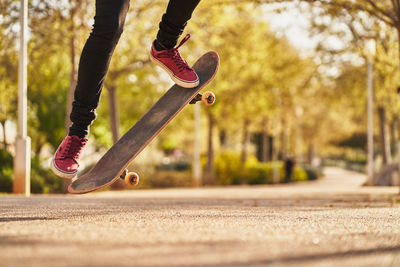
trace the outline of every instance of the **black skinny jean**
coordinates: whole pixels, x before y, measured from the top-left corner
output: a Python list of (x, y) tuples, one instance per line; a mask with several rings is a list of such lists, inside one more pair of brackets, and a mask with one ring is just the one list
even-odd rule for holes
[[(96, 0), (96, 10), (92, 32), (87, 40), (82, 52), (79, 64), (78, 77), (77, 85), (75, 90), (70, 117), (72, 124), (70, 128), (69, 135), (75, 135), (83, 137), (88, 135), (89, 127), (96, 117), (96, 109), (99, 103), (100, 96), (105, 78), (108, 70), (111, 58), (123, 30), (125, 20), (129, 7), (129, 0)], [(157, 40), (166, 47), (171, 48), (175, 46), (193, 12), (200, 0), (170, 0), (166, 12), (162, 17), (157, 36)]]

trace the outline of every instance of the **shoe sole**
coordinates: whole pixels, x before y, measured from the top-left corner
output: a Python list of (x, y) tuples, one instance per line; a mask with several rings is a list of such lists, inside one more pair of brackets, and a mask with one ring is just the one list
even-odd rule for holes
[(197, 80), (193, 82), (191, 82), (185, 81), (174, 75), (172, 71), (171, 71), (162, 63), (152, 56), (151, 51), (150, 53), (150, 57), (151, 61), (165, 70), (169, 75), (174, 82), (178, 85), (185, 88), (193, 88), (199, 85), (199, 78), (197, 78)]
[(56, 166), (54, 159), (54, 157), (53, 157), (50, 164), (50, 168), (53, 172), (53, 173), (59, 177), (66, 179), (72, 179), (76, 177), (77, 173), (77, 171), (76, 171), (72, 173), (68, 173), (61, 170)]

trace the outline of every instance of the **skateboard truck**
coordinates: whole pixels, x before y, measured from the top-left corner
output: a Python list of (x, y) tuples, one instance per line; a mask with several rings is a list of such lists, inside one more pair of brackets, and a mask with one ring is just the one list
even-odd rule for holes
[(198, 94), (188, 103), (190, 104), (194, 104), (199, 101), (202, 101), (205, 105), (209, 106), (214, 104), (215, 102), (215, 94), (210, 91), (207, 91), (203, 94)]
[(129, 170), (127, 169), (125, 169), (120, 176), (121, 179), (125, 181), (126, 184), (130, 186), (134, 186), (138, 184), (139, 182), (139, 175), (137, 173), (133, 172), (129, 172)]

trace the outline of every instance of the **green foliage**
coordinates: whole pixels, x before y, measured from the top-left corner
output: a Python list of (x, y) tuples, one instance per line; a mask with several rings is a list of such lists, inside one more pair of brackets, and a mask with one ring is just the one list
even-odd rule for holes
[[(274, 169), (277, 168), (281, 183), (283, 182), (285, 176), (284, 163), (280, 161), (278, 162), (259, 162), (255, 156), (249, 157), (243, 167), (240, 161), (240, 155), (237, 153), (229, 151), (225, 151), (217, 157), (215, 162), (216, 174), (216, 183), (220, 185), (249, 184), (272, 184), (273, 182)], [(295, 166), (292, 179), (294, 181), (305, 181), (309, 179), (307, 171), (300, 166)]]
[(217, 185), (223, 185), (240, 184), (242, 175), (242, 169), (240, 159), (240, 154), (228, 151), (223, 151), (215, 160), (216, 182)]
[(189, 187), (193, 185), (192, 175), (190, 171), (176, 171), (160, 170), (153, 173), (142, 178), (138, 188), (157, 188), (178, 187)]
[(292, 180), (295, 181), (302, 181), (313, 180), (317, 179), (317, 177), (309, 176), (309, 172), (306, 171), (306, 170), (299, 166), (296, 166), (294, 169)]
[(12, 1), (8, 0), (7, 3), (1, 3), (0, 6), (0, 123), (4, 124), (7, 119), (11, 119), (16, 117), (17, 99), (17, 66), (18, 62), (17, 51), (15, 47), (17, 34), (13, 28), (13, 24), (18, 20), (18, 14), (15, 10), (16, 6)]
[[(375, 22), (383, 18), (376, 12), (383, 9), (382, 17), (391, 20), (399, 15), (392, 10), (389, 0), (377, 2), (376, 7), (363, 0), (317, 1), (300, 1), (319, 4), (317, 9), (308, 4), (302, 5), (306, 13), (308, 5), (314, 33), (325, 33), (312, 58), (302, 55), (283, 37), (271, 31), (260, 4), (271, 1), (228, 1), (222, 5), (211, 0), (205, 0), (196, 10), (186, 29), (194, 37), (179, 50), (191, 65), (204, 51), (215, 50), (221, 55), (221, 66), (215, 80), (208, 87), (217, 93), (217, 103), (206, 111), (213, 115), (216, 130), (226, 133), (226, 143), (233, 148), (241, 137), (242, 131), (237, 129), (247, 121), (250, 133), (261, 132), (262, 122), (268, 119), (267, 132), (287, 136), (289, 152), (304, 153), (307, 145), (314, 144), (321, 151), (340, 145), (362, 148), (364, 141), (354, 134), (365, 131), (366, 68), (363, 64), (365, 37), (375, 37), (377, 41), (377, 53), (375, 61), (375, 99), (378, 104), (386, 107), (389, 122), (395, 121), (400, 108), (398, 97), (394, 89), (398, 84), (398, 55), (397, 35), (390, 27)], [(94, 2), (87, 0), (66, 2), (38, 1), (30, 2), (29, 76), (28, 87), (29, 104), (28, 115), (28, 131), (35, 154), (39, 155), (46, 144), (55, 149), (65, 134), (67, 92), (71, 85), (74, 61), (76, 70), (80, 52), (89, 33), (88, 21), (93, 15)], [(157, 31), (157, 23), (149, 23), (149, 18), (161, 18), (168, 3), (161, 1), (142, 0), (131, 7), (122, 38), (113, 56), (98, 111), (98, 118), (91, 128), (91, 144), (98, 148), (110, 147), (112, 143), (107, 88), (117, 88), (117, 103), (120, 121), (119, 125), (120, 135), (129, 129), (172, 83), (164, 72), (149, 62), (148, 49)], [(0, 124), (7, 120), (15, 120), (16, 115), (17, 75), (17, 28), (19, 6), (17, 1), (5, 0), (0, 11)], [(284, 177), (283, 162), (263, 163), (249, 157), (245, 164), (241, 164), (239, 154), (223, 151), (215, 160), (218, 185), (250, 183), (248, 184), (272, 183), (272, 168), (277, 165), (280, 177)], [(193, 113), (191, 108), (186, 108), (158, 138), (160, 150), (169, 151), (178, 148), (191, 155), (193, 141)], [(34, 192), (55, 192), (60, 190), (60, 180), (49, 174), (37, 158), (32, 163), (32, 188)], [(318, 177), (318, 170), (296, 166), (292, 180), (298, 181)], [(12, 189), (12, 162), (9, 168), (1, 165), (2, 185), (8, 190)], [(341, 51), (334, 50), (326, 40), (332, 35), (346, 41)], [(332, 143), (332, 140), (343, 140), (350, 136), (357, 137), (348, 142)], [(164, 175), (169, 182), (172, 178), (169, 173)], [(203, 118), (202, 129), (206, 128)], [(280, 2), (296, 2), (290, 0)]]
[(156, 170), (175, 171), (183, 171), (188, 170), (190, 169), (190, 165), (188, 162), (182, 161), (178, 161), (180, 162), (176, 162), (167, 164), (163, 164), (156, 166)]
[(65, 134), (64, 123), (66, 107), (65, 103), (66, 99), (66, 91), (69, 82), (67, 70), (62, 66), (67, 59), (60, 54), (56, 55), (48, 55), (46, 63), (39, 66), (33, 66), (36, 68), (30, 71), (33, 76), (30, 80), (30, 86), (28, 92), (28, 98), (30, 102), (30, 109), (31, 109), (29, 121), (29, 134), (34, 142), (33, 148), (38, 151), (40, 147), (47, 143), (53, 147), (57, 147)]
[(7, 151), (4, 149), (0, 149), (0, 162), (3, 164), (0, 166), (4, 167), (7, 166), (12, 166), (13, 164), (13, 158), (11, 154)]
[[(62, 182), (60, 178), (56, 178), (51, 172), (51, 171), (42, 167), (39, 158), (35, 157), (31, 159), (31, 193), (57, 193), (61, 192)], [(13, 158), (11, 154), (4, 149), (0, 149), (0, 162), (2, 163), (0, 167), (0, 192), (4, 192), (11, 193), (13, 190)]]
[(62, 193), (62, 179), (56, 176), (48, 169), (43, 168), (40, 161), (37, 157), (33, 157), (31, 161), (31, 193)]
[(354, 134), (347, 138), (333, 142), (339, 147), (346, 147), (355, 149), (366, 150), (367, 144), (367, 138), (366, 133), (354, 133)]
[(12, 192), (13, 188), (13, 158), (11, 154), (4, 149), (0, 149), (0, 163), (1, 161), (0, 170), (0, 192)]
[(11, 193), (13, 189), (13, 169), (11, 168), (5, 168), (3, 167), (0, 171), (0, 192), (4, 192)]
[(171, 135), (166, 137), (163, 136), (159, 139), (161, 139), (158, 144), (159, 144), (160, 149), (164, 151), (167, 155), (171, 154), (176, 147), (177, 149), (178, 143), (178, 142), (175, 137)]
[(257, 161), (257, 158), (252, 156), (248, 158), (246, 162), (244, 171), (242, 175), (244, 176), (244, 180), (249, 184), (269, 184), (273, 183), (273, 172), (274, 168), (278, 168), (280, 177), (284, 177), (284, 171), (282, 162), (270, 162), (266, 163)]

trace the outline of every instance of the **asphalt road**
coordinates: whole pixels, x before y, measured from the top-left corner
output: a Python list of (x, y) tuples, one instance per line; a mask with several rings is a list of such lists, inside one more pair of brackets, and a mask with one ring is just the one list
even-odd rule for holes
[(325, 179), (315, 182), (300, 183), (292, 185), (191, 189), (147, 190), (135, 190), (119, 192), (103, 192), (77, 196), (68, 195), (20, 197), (16, 196), (0, 196), (0, 266), (266, 266), (400, 266), (400, 199), (397, 188), (383, 187), (379, 188), (359, 186), (366, 180), (364, 176), (334, 168), (327, 168)]

